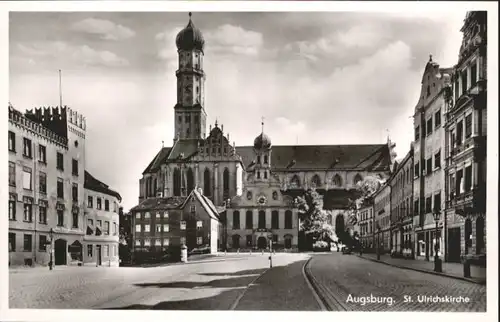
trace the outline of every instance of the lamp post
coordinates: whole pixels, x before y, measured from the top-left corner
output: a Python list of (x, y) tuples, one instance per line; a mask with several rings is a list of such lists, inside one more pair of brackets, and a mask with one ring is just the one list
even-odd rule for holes
[(438, 223), (441, 215), (441, 211), (439, 209), (435, 208), (433, 212), (433, 216), (436, 224), (435, 229), (435, 244), (434, 251), (435, 249), (434, 262), (434, 271), (437, 272), (442, 272), (442, 264), (438, 254), (440, 247), (438, 239)]
[(377, 249), (376, 247), (377, 260), (380, 260), (380, 227), (377, 222), (376, 230), (377, 228)]
[(54, 253), (53, 244), (53, 236), (54, 232), (52, 227), (49, 232), (50, 242), (50, 255), (49, 266), (49, 270), (52, 270), (53, 268), (53, 251)]

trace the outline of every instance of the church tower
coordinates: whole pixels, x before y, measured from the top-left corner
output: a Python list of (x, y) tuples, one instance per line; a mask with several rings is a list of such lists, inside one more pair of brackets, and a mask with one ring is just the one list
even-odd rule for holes
[(270, 179), (271, 167), (271, 141), (268, 135), (264, 134), (264, 119), (262, 119), (262, 131), (260, 135), (255, 138), (254, 143), (254, 149), (256, 157), (254, 169), (255, 169), (255, 179), (262, 181), (267, 181)]
[(178, 139), (197, 139), (204, 138), (206, 134), (206, 120), (207, 116), (204, 107), (205, 74), (203, 70), (204, 43), (204, 39), (200, 30), (195, 27), (191, 19), (192, 14), (189, 12), (189, 21), (186, 27), (180, 31), (176, 38), (176, 44), (178, 51), (178, 60), (179, 64), (176, 72), (177, 82), (177, 102), (174, 108), (175, 112), (175, 130), (174, 137)]

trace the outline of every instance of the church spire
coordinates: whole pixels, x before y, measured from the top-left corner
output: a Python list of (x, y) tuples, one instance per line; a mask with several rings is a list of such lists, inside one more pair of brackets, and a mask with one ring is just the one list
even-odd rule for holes
[(261, 122), (262, 132), (260, 133), (264, 133), (264, 117), (261, 117)]

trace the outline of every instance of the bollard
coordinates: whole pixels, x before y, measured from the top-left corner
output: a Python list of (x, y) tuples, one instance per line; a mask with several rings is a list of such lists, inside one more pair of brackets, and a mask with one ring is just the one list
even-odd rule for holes
[(470, 262), (466, 257), (464, 260), (463, 269), (464, 273), (464, 277), (469, 278), (471, 277), (471, 271)]
[(252, 255), (252, 250), (251, 248), (249, 254)]
[(187, 263), (188, 259), (187, 252), (187, 247), (184, 245), (182, 245), (181, 248), (181, 262)]

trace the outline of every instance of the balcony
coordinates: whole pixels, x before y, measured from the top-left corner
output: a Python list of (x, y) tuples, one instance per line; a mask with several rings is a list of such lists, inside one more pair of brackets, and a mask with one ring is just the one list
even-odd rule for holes
[(474, 157), (482, 158), (482, 157), (486, 156), (486, 136), (471, 136), (467, 138), (462, 144), (454, 146), (450, 151), (450, 155), (452, 159), (457, 157), (467, 150), (472, 148), (474, 152)]
[(486, 186), (485, 184), (481, 186), (476, 186), (474, 190), (472, 190), (456, 195), (449, 200), (449, 207), (454, 208), (457, 214), (464, 215), (470, 212), (484, 212), (486, 208)]

